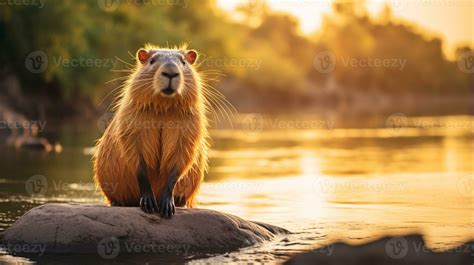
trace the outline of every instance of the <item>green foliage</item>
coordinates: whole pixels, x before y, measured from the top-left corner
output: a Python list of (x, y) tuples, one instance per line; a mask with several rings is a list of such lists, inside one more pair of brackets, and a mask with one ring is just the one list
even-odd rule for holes
[[(195, 47), (209, 47), (209, 52), (219, 53), (218, 49), (226, 49), (218, 37), (226, 28), (224, 26), (212, 31), (212, 24), (218, 24), (223, 19), (216, 16), (210, 1), (190, 2), (186, 8), (179, 6), (140, 4), (129, 4), (124, 1), (114, 10), (109, 12), (100, 8), (97, 0), (77, 1), (46, 1), (43, 9), (35, 6), (7, 5), (1, 8), (0, 27), (3, 38), (1, 43), (3, 72), (12, 73), (20, 77), (26, 92), (33, 92), (40, 87), (44, 88), (49, 95), (58, 85), (62, 97), (71, 98), (81, 95), (93, 97), (100, 95), (105, 82), (116, 75), (109, 70), (113, 69), (111, 62), (116, 62), (116, 57), (133, 64), (132, 54), (146, 43), (160, 44), (165, 46), (189, 42)], [(24, 62), (29, 53), (35, 51), (42, 51), (47, 55), (48, 65), (45, 71), (38, 74), (28, 72)], [(79, 65), (71, 65), (68, 60), (84, 61)], [(126, 64), (118, 63), (118, 68), (126, 68)], [(85, 64), (87, 60), (92, 61), (91, 65)]]
[[(468, 76), (457, 68), (456, 64), (446, 59), (442, 50), (442, 40), (435, 38), (429, 39), (418, 33), (410, 26), (397, 24), (390, 21), (391, 11), (386, 6), (382, 14), (382, 21), (376, 21), (366, 15), (355, 16), (356, 11), (349, 11), (354, 8), (350, 2), (349, 4), (339, 4), (335, 16), (327, 17), (319, 37), (319, 46), (326, 47), (320, 50), (331, 51), (337, 58), (337, 66), (332, 73), (335, 82), (343, 89), (356, 89), (366, 91), (378, 91), (392, 94), (415, 93), (464, 93), (469, 90), (468, 81)], [(394, 67), (360, 67), (342, 66), (344, 58), (359, 61), (366, 58), (373, 58), (404, 61), (406, 65), (402, 68)]]
[[(356, 4), (338, 1), (334, 4), (334, 13), (326, 17), (317, 38), (310, 38), (300, 35), (296, 19), (284, 14), (271, 13), (265, 4), (256, 5), (257, 10), (245, 5), (238, 8), (246, 18), (243, 23), (232, 22), (217, 6), (214, 0), (196, 1), (174, 1), (179, 5), (169, 5), (167, 1), (158, 1), (156, 5), (139, 1), (123, 1), (113, 10), (102, 9), (96, 0), (75, 1), (48, 0), (44, 6), (4, 5), (0, 11), (1, 55), (2, 75), (11, 74), (18, 76), (25, 92), (33, 94), (41, 90), (48, 96), (55, 95), (65, 100), (81, 97), (95, 101), (105, 95), (104, 83), (120, 75), (112, 72), (112, 65), (72, 66), (63, 61), (73, 59), (115, 61), (117, 57), (133, 64), (135, 51), (146, 43), (162, 45), (176, 45), (186, 42), (201, 52), (202, 69), (215, 69), (224, 72), (229, 80), (237, 80), (242, 89), (267, 93), (278, 93), (307, 97), (311, 89), (322, 89), (331, 82), (336, 84), (339, 91), (357, 90), (364, 91), (381, 91), (387, 93), (424, 93), (428, 92), (459, 93), (469, 90), (469, 77), (458, 69), (456, 62), (449, 61), (443, 56), (441, 39), (427, 39), (408, 26), (391, 23), (391, 12), (388, 7), (384, 8), (380, 22), (368, 16), (362, 0)], [(404, 70), (387, 67), (344, 67), (339, 58), (360, 59), (369, 58), (405, 59), (406, 63)], [(25, 67), (25, 59), (31, 51), (45, 51), (49, 62), (47, 69), (39, 74), (29, 73)], [(337, 67), (330, 73), (319, 73), (313, 63), (316, 55), (323, 51), (330, 51), (338, 57)], [(128, 66), (119, 62), (114, 68), (122, 69)], [(459, 52), (473, 51), (468, 47), (463, 47)], [(216, 60), (231, 62), (217, 64)]]

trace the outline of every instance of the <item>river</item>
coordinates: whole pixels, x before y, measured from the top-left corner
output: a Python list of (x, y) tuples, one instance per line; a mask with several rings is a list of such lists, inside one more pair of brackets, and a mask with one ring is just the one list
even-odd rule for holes
[[(400, 115), (362, 124), (351, 122), (341, 124), (338, 120), (257, 115), (243, 115), (235, 127), (212, 129), (212, 148), (210, 160), (210, 169), (198, 198), (199, 207), (231, 213), (246, 219), (265, 222), (287, 228), (292, 234), (264, 244), (221, 255), (206, 256), (166, 257), (166, 262), (282, 262), (297, 253), (339, 240), (351, 243), (361, 243), (387, 235), (401, 235), (414, 232), (422, 233), (429, 247), (439, 250), (447, 249), (473, 238), (473, 180), (474, 116), (410, 117)], [(84, 203), (104, 203), (92, 182), (91, 156), (93, 143), (101, 134), (100, 124), (84, 125), (75, 123), (61, 126), (55, 132), (64, 149), (59, 155), (0, 147), (0, 231), (3, 231), (28, 210), (41, 204), (53, 202)], [(72, 255), (58, 258), (40, 258), (39, 262), (54, 260), (56, 264), (84, 263), (84, 259), (102, 263), (157, 263), (165, 258), (154, 255), (120, 256), (111, 261), (103, 260), (97, 255), (90, 255), (80, 260)], [(28, 181), (40, 177), (47, 179), (48, 189), (43, 195), (31, 194), (26, 185)], [(32, 262), (37, 259), (15, 257), (1, 252), (0, 262)]]

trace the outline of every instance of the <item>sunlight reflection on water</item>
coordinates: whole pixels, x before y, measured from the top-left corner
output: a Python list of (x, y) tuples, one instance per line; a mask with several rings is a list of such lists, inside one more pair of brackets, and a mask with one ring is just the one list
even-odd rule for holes
[[(473, 117), (467, 116), (437, 118), (433, 117), (412, 119), (400, 126), (380, 128), (316, 129), (261, 128), (257, 130), (233, 129), (214, 130), (210, 170), (202, 187), (199, 199), (200, 207), (213, 209), (237, 215), (247, 219), (275, 224), (291, 230), (294, 234), (276, 241), (208, 259), (211, 262), (238, 261), (282, 261), (292, 254), (337, 240), (359, 243), (388, 234), (395, 235), (411, 232), (420, 232), (425, 235), (428, 245), (436, 249), (447, 249), (473, 237), (473, 139)], [(91, 184), (90, 149), (65, 145), (63, 154), (46, 158), (25, 153), (1, 152), (0, 164), (5, 170), (5, 176), (0, 181), (1, 227), (2, 231), (27, 210), (37, 205), (52, 202), (101, 203), (100, 195)], [(45, 174), (52, 187), (44, 197), (32, 198), (25, 191), (24, 181), (34, 174)], [(456, 120), (463, 126), (454, 126)], [(85, 137), (95, 138), (88, 135), (79, 135)]]

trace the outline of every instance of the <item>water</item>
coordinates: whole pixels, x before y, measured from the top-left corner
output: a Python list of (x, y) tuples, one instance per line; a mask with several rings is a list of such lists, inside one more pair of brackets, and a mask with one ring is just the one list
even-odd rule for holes
[[(199, 197), (200, 207), (231, 213), (247, 219), (265, 222), (292, 230), (292, 235), (277, 238), (275, 241), (229, 253), (207, 257), (167, 257), (166, 262), (282, 262), (297, 253), (339, 240), (351, 243), (361, 243), (387, 235), (400, 235), (414, 232), (423, 233), (429, 247), (438, 250), (447, 249), (473, 238), (473, 163), (474, 116), (424, 117), (395, 116), (395, 122), (383, 118), (357, 123), (328, 119), (307, 123), (315, 118), (301, 117), (295, 118), (254, 115), (241, 117), (234, 129), (217, 129), (212, 131), (212, 146), (210, 170)], [(100, 134), (97, 126), (76, 125), (62, 126), (57, 134), (63, 146), (62, 154), (47, 154), (25, 151), (17, 151), (4, 147), (0, 151), (0, 167), (2, 171), (0, 180), (0, 231), (4, 230), (28, 210), (36, 206), (50, 202), (103, 203), (92, 183), (90, 147)], [(34, 175), (42, 175), (48, 180), (48, 189), (44, 196), (30, 196), (25, 187), (27, 180)], [(162, 257), (140, 255), (131, 257), (121, 256), (109, 262), (120, 263), (138, 263), (163, 261)], [(77, 257), (49, 258), (59, 264), (80, 262)], [(30, 260), (4, 254), (0, 260), (28, 262)], [(103, 263), (98, 254), (80, 258)]]

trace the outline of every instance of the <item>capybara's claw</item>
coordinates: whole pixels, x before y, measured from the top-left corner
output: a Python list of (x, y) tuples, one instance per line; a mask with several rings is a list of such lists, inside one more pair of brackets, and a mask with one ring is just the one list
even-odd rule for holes
[(183, 207), (186, 206), (186, 199), (183, 194), (182, 196), (178, 196), (174, 197), (175, 206), (179, 207)]
[(151, 213), (158, 212), (159, 210), (157, 202), (154, 195), (152, 194), (147, 194), (149, 193), (145, 194), (140, 198), (140, 207), (143, 211), (147, 213)]
[(162, 218), (171, 218), (174, 213), (175, 215), (175, 209), (174, 198), (173, 200), (172, 196), (163, 196), (160, 198), (159, 205), (159, 212)]

